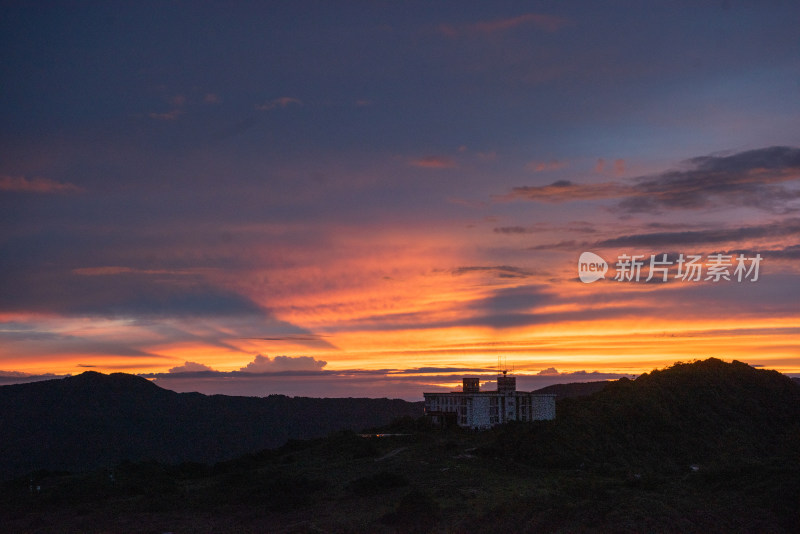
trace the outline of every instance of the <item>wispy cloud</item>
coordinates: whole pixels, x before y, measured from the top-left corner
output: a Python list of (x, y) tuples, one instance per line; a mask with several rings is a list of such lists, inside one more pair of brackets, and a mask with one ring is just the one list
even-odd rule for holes
[(502, 33), (519, 28), (529, 27), (552, 33), (556, 32), (568, 24), (568, 20), (557, 16), (537, 13), (527, 13), (517, 16), (458, 25), (448, 24), (443, 24), (438, 27), (439, 33), (448, 37), (487, 35)]
[(72, 193), (82, 191), (80, 187), (70, 183), (62, 183), (46, 178), (35, 178), (29, 179), (22, 176), (0, 176), (0, 191), (22, 192), (47, 194), (58, 193)]
[(559, 180), (548, 185), (542, 186), (522, 186), (513, 188), (510, 194), (497, 198), (506, 200), (521, 199), (551, 203), (558, 203), (581, 200), (609, 198), (616, 198), (634, 194), (635, 190), (631, 186), (627, 186), (614, 182), (608, 182), (593, 184), (577, 184), (567, 180)]
[(184, 113), (181, 109), (174, 109), (167, 112), (160, 113), (154, 112), (149, 113), (148, 116), (153, 119), (157, 120), (170, 121), (174, 121)]
[(284, 96), (266, 102), (262, 104), (254, 106), (256, 109), (262, 111), (267, 111), (276, 109), (281, 108), (285, 108), (291, 105), (303, 106), (303, 103), (300, 99), (292, 97)]
[(530, 226), (522, 226), (518, 225), (498, 227), (493, 228), (493, 233), (510, 235), (519, 234), (541, 234), (553, 232), (560, 232), (583, 233), (587, 234), (594, 233), (598, 231), (597, 227), (586, 221), (574, 221), (564, 226), (558, 226), (545, 223), (537, 223)]
[(526, 278), (532, 276), (532, 274), (529, 270), (518, 267), (503, 265), (498, 266), (463, 266), (455, 268), (451, 271), (453, 275), (458, 276), (467, 274), (478, 273), (489, 274), (501, 278)]
[(153, 275), (197, 275), (210, 272), (210, 269), (142, 269), (120, 266), (101, 266), (97, 267), (88, 267), (76, 268), (72, 270), (73, 274), (84, 276), (109, 276), (130, 274)]

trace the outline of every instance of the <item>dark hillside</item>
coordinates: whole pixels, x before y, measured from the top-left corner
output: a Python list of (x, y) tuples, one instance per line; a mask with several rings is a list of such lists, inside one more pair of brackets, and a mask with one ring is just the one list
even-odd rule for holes
[(0, 387), (0, 476), (9, 477), (40, 469), (78, 470), (109, 465), (121, 460), (156, 460), (168, 463), (186, 461), (215, 462), (258, 450), (280, 446), (289, 439), (320, 437), (336, 430), (355, 429), (386, 424), (397, 417), (422, 415), (421, 403), (409, 403), (401, 400), (338, 398), (333, 399), (297, 398), (275, 395), (264, 398), (178, 393), (163, 389), (143, 378), (119, 373), (108, 375), (88, 371), (76, 377)]
[[(795, 533), (800, 522), (800, 459), (798, 455), (800, 387), (779, 373), (753, 369), (745, 364), (706, 360), (611, 383), (592, 395), (558, 401), (558, 420), (533, 424), (510, 424), (484, 433), (452, 427), (437, 429), (420, 419), (405, 418), (387, 428), (383, 437), (364, 437), (346, 430), (315, 440), (289, 441), (286, 445), (213, 465), (122, 462), (112, 467), (76, 474), (44, 472), (0, 483), (0, 530), (12, 532), (197, 532), (368, 533), (426, 532), (603, 533), (680, 532), (703, 534), (736, 532)], [(135, 382), (145, 393), (142, 398), (170, 397), (169, 405), (217, 406), (221, 415), (216, 421), (237, 417), (248, 403), (266, 400), (280, 413), (307, 414), (335, 399), (229, 399), (233, 404), (215, 403), (221, 399), (153, 390), (151, 383)], [(336, 399), (342, 411), (354, 399)], [(197, 435), (213, 436), (215, 429), (207, 428)], [(104, 380), (112, 378), (92, 375), (84, 378)]]
[(498, 445), (494, 453), (504, 452), (533, 465), (560, 467), (602, 467), (609, 470), (654, 471), (684, 471), (694, 464), (725, 465), (766, 461), (775, 457), (789, 457), (800, 448), (800, 387), (789, 378), (775, 371), (759, 370), (737, 361), (728, 364), (715, 358), (688, 364), (678, 363), (667, 369), (645, 374), (632, 381), (624, 379), (613, 382), (591, 397), (566, 399), (558, 402), (556, 421), (498, 430)]

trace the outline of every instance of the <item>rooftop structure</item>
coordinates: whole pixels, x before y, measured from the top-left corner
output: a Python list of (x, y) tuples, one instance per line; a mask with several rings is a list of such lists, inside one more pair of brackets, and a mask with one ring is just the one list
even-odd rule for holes
[(423, 393), (425, 400), (425, 413), (434, 423), (442, 425), (454, 423), (461, 427), (476, 429), (487, 429), (493, 426), (511, 421), (551, 420), (555, 418), (555, 395), (516, 391), (516, 377), (508, 375), (506, 370), (502, 374), (497, 376), (497, 391), (480, 391), (480, 378), (470, 377), (462, 378), (462, 392), (432, 393)]

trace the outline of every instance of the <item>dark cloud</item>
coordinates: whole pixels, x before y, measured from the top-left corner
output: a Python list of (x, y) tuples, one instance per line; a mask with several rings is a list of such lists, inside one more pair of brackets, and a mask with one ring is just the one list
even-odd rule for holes
[(635, 194), (619, 203), (621, 207), (629, 211), (647, 211), (653, 209), (695, 209), (718, 205), (746, 206), (772, 211), (784, 210), (786, 201), (800, 198), (800, 191), (788, 189), (777, 184), (800, 179), (800, 148), (779, 146), (775, 146), (723, 156), (704, 156), (691, 159), (688, 163), (693, 168), (682, 171), (672, 171), (651, 177), (636, 178)]
[(36, 271), (11, 270), (0, 284), (0, 288), (3, 298), (0, 302), (0, 310), (22, 312), (43, 312), (76, 315), (159, 317), (181, 316), (186, 317), (254, 315), (265, 315), (265, 310), (246, 297), (212, 285), (204, 281), (201, 276), (164, 273), (149, 273), (121, 270), (96, 276), (45, 266), (45, 269)]
[[(800, 259), (800, 245), (793, 245), (780, 249), (764, 251), (764, 254), (773, 257), (783, 259), (788, 259), (795, 260)], [(749, 256), (753, 254), (753, 251), (748, 251)]]
[(503, 315), (515, 312), (523, 312), (532, 310), (552, 301), (553, 297), (542, 286), (530, 285), (514, 287), (495, 290), (491, 296), (470, 303), (470, 308), (485, 313)]
[(49, 331), (44, 327), (26, 325), (21, 328), (12, 323), (0, 323), (0, 343), (9, 348), (13, 347), (15, 355), (25, 355), (29, 351), (37, 352), (82, 355), (96, 355), (100, 356), (111, 355), (140, 359), (145, 357), (158, 358), (156, 354), (144, 350), (140, 342), (113, 341), (93, 339), (81, 336)]
[(626, 246), (651, 247), (657, 247), (713, 243), (722, 243), (763, 238), (780, 238), (800, 234), (800, 218), (793, 218), (762, 225), (717, 229), (675, 232), (659, 232), (627, 235), (590, 243), (589, 246), (601, 248), (606, 247), (622, 247)]
[[(780, 239), (800, 235), (800, 218), (790, 218), (759, 225), (725, 228), (713, 228), (705, 230), (694, 230), (666, 232), (655, 232), (624, 235), (597, 241), (585, 241), (567, 240), (554, 243), (547, 243), (530, 247), (529, 250), (567, 250), (612, 248), (623, 247), (635, 247), (651, 249), (675, 248), (685, 245), (719, 245), (728, 243), (758, 240)], [(779, 249), (772, 248), (741, 250), (750, 257), (757, 252), (765, 253), (776, 258), (792, 259), (797, 257), (799, 247), (795, 245)]]
[(566, 240), (555, 243), (547, 243), (530, 247), (527, 249), (536, 251), (543, 250), (574, 250), (580, 248), (587, 248), (591, 244), (588, 242), (579, 242), (575, 240)]
[(619, 207), (628, 212), (648, 212), (673, 209), (699, 209), (714, 206), (752, 207), (774, 212), (784, 212), (794, 210), (787, 203), (800, 197), (800, 190), (789, 188), (782, 184), (800, 179), (800, 148), (783, 146), (774, 146), (727, 155), (712, 155), (693, 158), (686, 162), (688, 169), (670, 171), (650, 176), (639, 177), (625, 182), (608, 182), (596, 184), (578, 184), (564, 180), (543, 186), (526, 186), (513, 188), (510, 194), (502, 198), (508, 200), (517, 198), (541, 202), (558, 203), (572, 201), (620, 198)]
[(518, 267), (504, 265), (499, 266), (464, 266), (453, 269), (451, 273), (456, 276), (473, 273), (488, 273), (500, 278), (525, 278), (534, 275), (531, 271)]
[(505, 234), (545, 234), (555, 232), (587, 233), (597, 233), (596, 225), (585, 221), (573, 221), (566, 225), (562, 226), (557, 226), (546, 223), (537, 223), (527, 227), (519, 226), (495, 227), (493, 230), (494, 233)]
[(492, 230), (496, 233), (507, 234), (518, 234), (533, 233), (534, 230), (520, 226), (511, 226), (509, 227), (497, 227)]

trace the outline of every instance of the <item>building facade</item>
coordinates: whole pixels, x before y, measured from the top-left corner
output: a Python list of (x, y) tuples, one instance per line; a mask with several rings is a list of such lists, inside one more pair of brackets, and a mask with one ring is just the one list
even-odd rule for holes
[(516, 391), (516, 377), (504, 373), (497, 376), (497, 391), (480, 391), (479, 378), (463, 378), (461, 392), (436, 393), (423, 393), (425, 401), (425, 414), (436, 424), (444, 425), (454, 423), (461, 427), (475, 429), (485, 429), (511, 421), (551, 420), (555, 418), (555, 395)]

